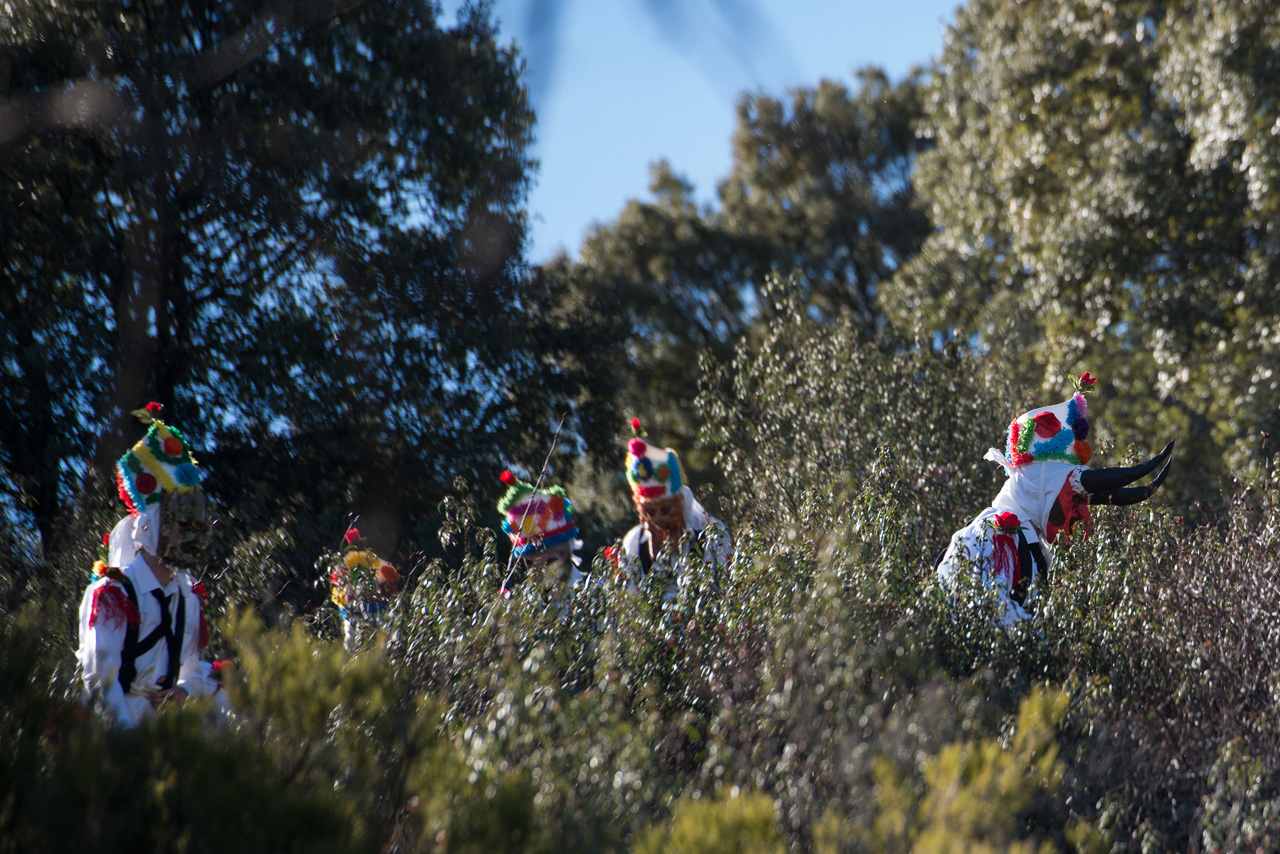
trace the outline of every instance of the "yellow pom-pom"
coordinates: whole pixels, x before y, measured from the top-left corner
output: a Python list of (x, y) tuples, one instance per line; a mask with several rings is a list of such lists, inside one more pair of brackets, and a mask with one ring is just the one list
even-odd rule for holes
[(368, 552), (360, 550), (354, 550), (346, 553), (343, 557), (345, 565), (350, 569), (360, 566), (369, 566), (369, 556)]

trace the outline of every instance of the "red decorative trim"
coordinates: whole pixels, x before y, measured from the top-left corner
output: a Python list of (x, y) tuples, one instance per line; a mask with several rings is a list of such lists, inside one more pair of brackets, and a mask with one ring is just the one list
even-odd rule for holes
[(100, 619), (119, 625), (127, 625), (140, 626), (141, 619), (138, 607), (119, 584), (112, 581), (101, 585), (93, 592), (89, 622), (89, 628), (95, 627)]

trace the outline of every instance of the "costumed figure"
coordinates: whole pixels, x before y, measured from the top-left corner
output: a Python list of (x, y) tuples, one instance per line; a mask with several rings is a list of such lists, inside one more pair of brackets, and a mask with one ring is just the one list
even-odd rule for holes
[(572, 503), (561, 486), (542, 489), (519, 479), (508, 470), (502, 473), (501, 480), (508, 488), (496, 507), (503, 517), (501, 527), (511, 541), (512, 550), (507, 573), (499, 595), (509, 598), (513, 590), (529, 576), (539, 579), (546, 591), (560, 591), (567, 582), (570, 589), (590, 580), (579, 568), (581, 561), (575, 551), (582, 546)]
[(106, 719), (125, 727), (134, 726), (166, 702), (179, 702), (188, 696), (213, 696), (216, 707), (227, 712), (226, 695), (221, 690), (222, 663), (201, 662), (198, 652), (208, 643), (208, 630), (202, 610), (203, 585), (194, 582), (191, 573), (202, 565), (210, 529), (195, 461), (181, 432), (159, 420), (160, 404), (152, 403), (132, 413), (150, 427), (145, 437), (122, 456), (116, 465), (119, 493), (129, 511), (106, 538), (107, 559), (98, 561), (79, 610), (79, 647), (77, 657), (90, 702)]
[(349, 652), (357, 652), (366, 639), (382, 625), (394, 597), (398, 593), (400, 577), (395, 567), (377, 556), (367, 545), (357, 529), (352, 527), (344, 534), (344, 545), (341, 551), (330, 560), (331, 601), (336, 605), (343, 624), (344, 647)]
[(647, 442), (639, 418), (630, 421), (633, 434), (624, 464), (626, 475), (640, 522), (624, 536), (621, 546), (621, 559), (629, 576), (629, 586), (634, 586), (653, 572), (668, 576), (665, 598), (674, 598), (689, 560), (704, 560), (720, 571), (727, 567), (733, 556), (733, 545), (723, 523), (708, 514), (685, 483), (676, 451)]
[[(1064, 549), (1082, 521), (1084, 539), (1091, 530), (1090, 505), (1132, 505), (1148, 499), (1167, 477), (1173, 442), (1145, 463), (1131, 467), (1091, 469), (1086, 395), (1097, 381), (1086, 372), (1074, 383), (1077, 391), (1067, 402), (1022, 413), (1009, 424), (1004, 452), (991, 448), (984, 457), (1002, 466), (1007, 478), (997, 497), (972, 522), (954, 534), (947, 549), (934, 563), (942, 584), (953, 587), (960, 574), (974, 573), (983, 586), (997, 590), (1001, 601), (997, 621), (1005, 627), (1032, 616), (1038, 588), (1047, 583), (1053, 560), (1052, 546), (1061, 538)], [(1163, 469), (1147, 486), (1129, 486), (1163, 465)]]

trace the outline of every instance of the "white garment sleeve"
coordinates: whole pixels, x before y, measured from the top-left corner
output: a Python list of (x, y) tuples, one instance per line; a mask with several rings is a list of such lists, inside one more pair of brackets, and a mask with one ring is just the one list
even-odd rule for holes
[[(89, 626), (94, 593), (101, 587), (116, 583), (104, 580), (90, 586), (85, 592), (80, 609), (80, 648), (77, 653), (81, 668), (83, 681), (91, 697), (98, 699), (109, 719), (125, 727), (132, 727), (136, 722), (127, 703), (119, 678), (126, 627), (125, 621), (100, 618), (96, 626)], [(120, 594), (128, 596), (121, 587)]]

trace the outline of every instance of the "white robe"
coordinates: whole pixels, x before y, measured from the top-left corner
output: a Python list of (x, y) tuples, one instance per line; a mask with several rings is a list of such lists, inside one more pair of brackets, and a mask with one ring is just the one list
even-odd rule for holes
[[(725, 527), (718, 519), (711, 517), (693, 495), (686, 485), (681, 492), (684, 502), (685, 530), (695, 533), (708, 532), (703, 544), (704, 556), (707, 561), (719, 567), (727, 567), (733, 556), (733, 545)], [(624, 537), (621, 544), (622, 555), (628, 564), (630, 576), (628, 587), (633, 590), (637, 589), (637, 583), (641, 578), (640, 561), (640, 549), (650, 543), (650, 534), (642, 523), (634, 527)], [(669, 567), (666, 562), (666, 554), (661, 552), (654, 557), (651, 571), (671, 571), (675, 576), (676, 586), (669, 589), (665, 595), (668, 599), (674, 598), (683, 582), (684, 568), (692, 546), (687, 540), (682, 543), (680, 553)]]
[(1003, 465), (1008, 478), (996, 498), (972, 521), (954, 534), (947, 550), (937, 568), (939, 579), (944, 586), (954, 590), (958, 574), (974, 572), (982, 586), (997, 590), (1001, 609), (996, 621), (1005, 626), (1031, 617), (1031, 598), (1020, 604), (1011, 597), (1011, 579), (993, 573), (994, 531), (990, 523), (997, 513), (1011, 512), (1017, 515), (1028, 542), (1044, 552), (1046, 569), (1053, 563), (1053, 549), (1044, 539), (1048, 517), (1068, 477), (1078, 479), (1085, 466), (1059, 462), (1037, 462), (1015, 468), (1007, 465), (998, 450), (986, 456)]
[[(95, 626), (89, 626), (94, 592), (107, 585), (116, 585), (127, 598), (122, 584), (109, 578), (100, 578), (86, 589), (79, 611), (79, 646), (77, 657), (86, 689), (108, 719), (124, 727), (132, 727), (153, 713), (148, 696), (160, 690), (159, 682), (166, 674), (168, 662), (167, 644), (162, 640), (135, 659), (136, 673), (129, 692), (125, 692), (119, 679), (126, 628), (125, 621), (100, 614)], [(201, 614), (199, 598), (193, 591), (190, 575), (177, 569), (171, 582), (162, 587), (140, 552), (122, 570), (134, 585), (141, 620), (137, 638), (144, 639), (160, 625), (161, 611), (152, 591), (159, 589), (168, 597), (171, 623), (176, 617), (175, 605), (178, 592), (184, 609), (184, 630), (180, 645), (180, 668), (174, 686), (185, 689), (192, 697), (216, 694), (221, 685), (213, 678), (211, 665), (200, 661), (197, 650)]]

